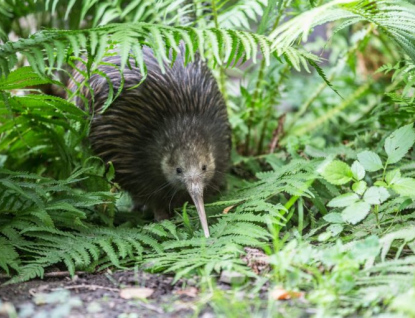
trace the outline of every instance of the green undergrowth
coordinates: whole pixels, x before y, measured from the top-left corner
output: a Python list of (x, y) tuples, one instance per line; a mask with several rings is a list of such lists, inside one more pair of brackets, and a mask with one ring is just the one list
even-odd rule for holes
[[(174, 275), (174, 282), (196, 274), (201, 295), (196, 304), (200, 312), (207, 306), (219, 316), (298, 317), (414, 317), (415, 285), (415, 143), (414, 58), (415, 8), (411, 1), (213, 1), (209, 4), (199, 1), (95, 1), (65, 2), (57, 0), (32, 2), (21, 8), (12, 1), (1, 2), (0, 44), (0, 272), (7, 285), (45, 276), (46, 272), (59, 270), (95, 272), (131, 268)], [(145, 75), (142, 45), (151, 47), (160, 63), (173, 61), (180, 42), (186, 50), (186, 62), (191, 61), (197, 52), (211, 67), (226, 100), (233, 132), (232, 168), (228, 175), (228, 189), (206, 205), (211, 237), (204, 238), (196, 211), (190, 203), (176, 210), (173, 219), (154, 224), (132, 208), (131, 200), (114, 181), (114, 166), (94, 156), (87, 144), (91, 115), (76, 107), (71, 100), (80, 92), (66, 92), (65, 84), (76, 62), (83, 58), (86, 68), (83, 76), (104, 75), (99, 70), (103, 57), (118, 48), (126, 68), (134, 60)], [(241, 279), (227, 291), (217, 287), (219, 276), (224, 273), (237, 273)], [(21, 23), (22, 18), (32, 14), (37, 31), (31, 36)], [(286, 303), (278, 300), (274, 290), (285, 290), (292, 299)], [(120, 91), (111, 90), (105, 107), (109, 107)], [(308, 35), (318, 26), (325, 32), (309, 40)], [(17, 34), (19, 41), (11, 41), (8, 34)], [(256, 251), (257, 256), (251, 256), (248, 247)]]

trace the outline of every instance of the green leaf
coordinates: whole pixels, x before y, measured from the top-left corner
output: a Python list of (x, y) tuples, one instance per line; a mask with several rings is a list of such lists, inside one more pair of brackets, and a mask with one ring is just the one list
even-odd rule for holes
[(346, 207), (354, 203), (359, 200), (359, 196), (357, 194), (353, 193), (347, 193), (342, 195), (341, 195), (332, 199), (327, 205), (330, 207)]
[(356, 193), (360, 195), (363, 195), (367, 188), (367, 183), (364, 181), (358, 181), (352, 185), (352, 190)]
[(364, 168), (359, 161), (354, 161), (351, 167), (352, 173), (353, 173), (353, 177), (357, 180), (361, 180), (364, 178), (365, 174), (365, 170)]
[(348, 207), (342, 211), (342, 215), (343, 221), (353, 224), (356, 224), (363, 220), (368, 214), (370, 210), (371, 206), (366, 202), (361, 202), (361, 201), (353, 204)]
[(387, 188), (388, 186), (386, 182), (378, 180), (379, 181), (377, 181), (373, 184), (376, 186), (384, 187)]
[(273, 13), (275, 6), (276, 8), (277, 0), (269, 0), (268, 2), (267, 0), (267, 5), (265, 9), (259, 25), (257, 31), (258, 34), (264, 34), (267, 28), (267, 26), (270, 21), (273, 17), (272, 11)]
[(415, 197), (415, 179), (411, 178), (401, 178), (396, 181), (395, 182), (391, 187), (395, 192), (403, 196), (406, 196)]
[(344, 99), (334, 87), (333, 85), (326, 76), (326, 75), (323, 70), (314, 60), (310, 58), (306, 58), (310, 65), (313, 66), (318, 74), (324, 81), (327, 85), (329, 87), (341, 98)]
[(364, 240), (358, 241), (354, 244), (354, 246), (351, 250), (351, 254), (355, 259), (364, 261), (365, 260), (376, 257), (379, 254), (381, 246), (380, 246), (378, 237), (374, 235), (367, 237)]
[(388, 185), (391, 185), (395, 183), (400, 179), (401, 179), (401, 173), (399, 169), (395, 169), (395, 170), (390, 171), (386, 174), (385, 179)]
[(366, 171), (373, 172), (379, 170), (383, 168), (382, 162), (380, 158), (376, 153), (369, 151), (363, 151), (357, 155), (359, 161)]
[(327, 230), (331, 232), (332, 236), (336, 236), (340, 234), (343, 231), (344, 227), (340, 224), (331, 224), (331, 225), (327, 227)]
[(366, 202), (370, 204), (380, 204), (382, 203), (388, 199), (390, 195), (386, 188), (382, 187), (371, 186), (365, 193), (363, 199)]
[(324, 216), (323, 219), (329, 223), (339, 224), (344, 223), (344, 222), (340, 213), (333, 212)]
[(390, 164), (396, 163), (402, 159), (415, 142), (415, 131), (413, 127), (413, 123), (400, 128), (392, 133), (385, 141), (385, 150), (388, 155), (388, 159), (387, 163)]
[(352, 180), (353, 175), (351, 170), (349, 166), (345, 163), (337, 160), (333, 160), (330, 164), (327, 165), (322, 173), (322, 176), (329, 182), (333, 184), (338, 185), (344, 184)]
[(318, 241), (323, 242), (327, 241), (332, 236), (331, 232), (327, 231), (329, 232), (324, 232), (319, 235), (318, 237)]

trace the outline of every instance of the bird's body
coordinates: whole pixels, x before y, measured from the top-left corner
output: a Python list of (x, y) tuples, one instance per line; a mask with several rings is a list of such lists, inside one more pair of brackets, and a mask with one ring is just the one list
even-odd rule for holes
[[(224, 184), (224, 176), (230, 160), (231, 134), (225, 103), (211, 72), (203, 62), (199, 59), (184, 66), (183, 53), (178, 55), (173, 66), (165, 64), (165, 74), (162, 73), (158, 64), (150, 49), (144, 48), (144, 59), (148, 72), (146, 79), (138, 86), (143, 77), (133, 59), (130, 60), (131, 69), (125, 68), (124, 73), (125, 82), (123, 90), (105, 112), (99, 112), (107, 100), (110, 88), (106, 78), (97, 74), (90, 77), (89, 84), (95, 94), (93, 100), (89, 89), (83, 88), (82, 92), (90, 102), (90, 108), (94, 110), (95, 115), (91, 124), (90, 139), (94, 152), (106, 162), (111, 161), (115, 168), (117, 183), (131, 195), (136, 205), (146, 205), (154, 211), (156, 219), (162, 219), (174, 208), (180, 206), (192, 197), (200, 216), (204, 214), (203, 195), (210, 195), (218, 191)], [(106, 65), (99, 68), (112, 82), (114, 93), (120, 88), (121, 78), (120, 72), (113, 66)], [(105, 62), (120, 66), (120, 56), (105, 58)], [(71, 85), (75, 87), (74, 81), (82, 83), (83, 77), (77, 73)], [(77, 99), (78, 105), (82, 105), (81, 99)]]

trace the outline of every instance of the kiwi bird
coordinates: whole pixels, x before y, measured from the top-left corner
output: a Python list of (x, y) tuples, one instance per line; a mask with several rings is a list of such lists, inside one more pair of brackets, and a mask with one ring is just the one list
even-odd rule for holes
[[(194, 61), (184, 65), (184, 50), (182, 46), (173, 65), (164, 62), (165, 73), (163, 74), (151, 49), (144, 47), (143, 53), (148, 75), (139, 86), (143, 76), (133, 58), (129, 60), (129, 66), (124, 69), (124, 85), (120, 94), (104, 112), (101, 111), (109, 96), (111, 83), (115, 95), (123, 81), (119, 71), (121, 60), (117, 55), (105, 58), (105, 64), (98, 68), (106, 77), (95, 73), (91, 76), (87, 85), (81, 85), (81, 93), (89, 103), (88, 108), (94, 113), (90, 129), (90, 140), (94, 152), (106, 162), (112, 161), (115, 169), (115, 181), (130, 194), (136, 206), (145, 206), (153, 211), (156, 221), (168, 218), (174, 208), (182, 206), (184, 202), (192, 200), (197, 210), (205, 236), (210, 237), (204, 206), (204, 199), (218, 192), (225, 185), (225, 174), (230, 162), (231, 133), (226, 106), (217, 84), (210, 71), (203, 61), (196, 57)], [(69, 87), (73, 92), (84, 79), (80, 73), (75, 73)], [(84, 99), (77, 97), (76, 102), (80, 108), (85, 108)], [(80, 69), (84, 68), (81, 63)]]

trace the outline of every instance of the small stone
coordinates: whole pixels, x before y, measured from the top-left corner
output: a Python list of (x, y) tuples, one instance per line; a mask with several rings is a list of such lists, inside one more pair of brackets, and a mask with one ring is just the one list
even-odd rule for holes
[(239, 285), (243, 283), (244, 283), (246, 277), (242, 274), (237, 272), (231, 271), (222, 271), (219, 281), (225, 283), (233, 285)]

